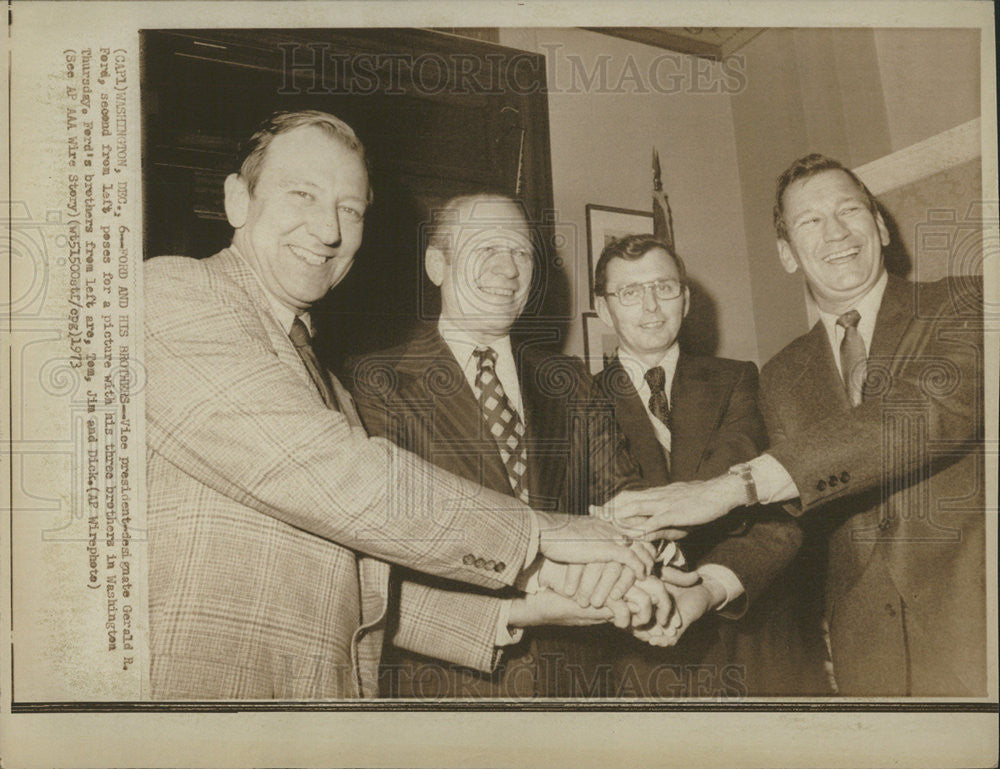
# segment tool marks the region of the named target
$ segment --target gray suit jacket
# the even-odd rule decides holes
[[[335,382],[345,412],[327,410],[286,334],[272,315],[266,298],[247,261],[229,248],[205,260],[163,256],[144,264],[149,565],[152,694],[158,698],[327,698],[374,696],[385,616],[389,561],[493,590],[512,584],[522,566],[530,541],[530,512],[526,506],[445,472],[381,439],[370,439],[353,418],[349,395]],[[439,655],[467,664],[480,664],[481,651],[456,631],[439,647]],[[413,623],[433,626],[435,617],[414,617]]]
[[[842,693],[864,695],[968,696],[986,694],[986,640],[983,433],[983,327],[981,283],[974,279],[949,279],[929,284],[913,284],[890,276],[876,322],[862,404],[851,409],[822,323],[778,353],[763,369],[762,404],[772,442],[770,451],[791,474],[802,498],[788,510],[828,530],[829,556],[826,596],[835,674]]]

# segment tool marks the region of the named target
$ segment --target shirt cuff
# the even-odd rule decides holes
[[[510,628],[508,624],[512,602],[512,599],[508,599],[501,602],[496,631],[496,637],[495,646],[502,647],[513,645],[519,643],[523,636],[524,632],[524,628]]]
[[[770,454],[765,453],[748,462],[757,492],[759,502],[763,504],[782,502],[798,498],[799,493],[792,478],[782,464]]]
[[[712,580],[723,587],[726,597],[724,601],[716,610],[721,611],[745,594],[745,590],[738,576],[729,568],[720,564],[709,563],[698,566],[696,571],[703,580]]]

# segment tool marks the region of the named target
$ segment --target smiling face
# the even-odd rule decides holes
[[[680,296],[667,300],[658,300],[653,290],[645,289],[640,304],[623,306],[614,292],[627,285],[662,280],[681,281],[677,264],[667,251],[656,246],[635,260],[613,258],[607,264],[607,296],[597,297],[595,303],[598,314],[606,324],[613,327],[624,350],[648,366],[657,365],[669,349],[676,341],[689,306],[689,292],[686,286]]]
[[[367,173],[360,155],[317,126],[302,126],[275,136],[267,148],[254,191],[250,193],[245,178],[235,174],[227,178],[225,186],[226,213],[234,232],[233,243],[250,264],[270,292],[283,304],[298,313],[306,310],[340,282],[349,270],[361,242],[368,187]]]
[[[480,343],[487,344],[506,335],[525,307],[529,293],[533,269],[533,249],[529,229],[520,207],[512,201],[501,198],[477,197],[463,200],[457,208],[458,221],[450,230],[450,247],[429,246],[426,253],[425,268],[430,279],[441,288],[441,317],[454,323]]]
[[[827,312],[838,313],[850,308],[873,287],[884,271],[882,247],[889,244],[889,235],[881,214],[870,211],[866,195],[845,172],[833,168],[791,183],[785,191],[782,200],[782,215],[787,231],[787,238],[778,240],[779,257],[785,269],[790,273],[801,267],[813,296],[820,308]]]

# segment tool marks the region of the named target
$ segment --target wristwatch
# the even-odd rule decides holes
[[[729,468],[728,474],[738,477],[743,481],[746,494],[746,499],[744,503],[748,507],[759,503],[759,499],[751,468],[748,463],[740,463]]]

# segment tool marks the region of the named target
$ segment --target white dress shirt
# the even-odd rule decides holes
[[[478,372],[478,360],[474,354],[477,349],[492,348],[497,354],[495,368],[497,377],[511,405],[516,411],[523,424],[526,424],[517,370],[513,355],[509,336],[505,336],[487,344],[478,343],[469,334],[445,319],[439,319],[438,331],[461,369],[470,387],[476,393],[475,382]]]
[[[679,347],[676,342],[667,351],[659,362],[653,366],[647,366],[623,348],[619,348],[618,356],[620,362],[630,379],[644,406],[657,439],[668,453],[671,449],[671,435],[668,427],[659,418],[655,417],[650,409],[649,401],[652,394],[651,389],[645,377],[647,371],[658,365],[664,369],[665,375],[665,382],[664,387],[668,405],[670,405],[671,388],[679,356]]]

